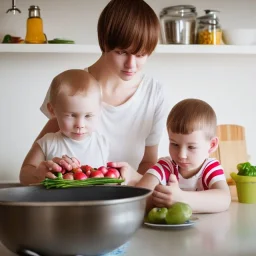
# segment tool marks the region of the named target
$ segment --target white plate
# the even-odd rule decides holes
[[[173,225],[167,224],[154,224],[146,222],[144,222],[145,225],[153,228],[169,229],[177,229],[189,227],[194,225],[195,223],[195,221],[187,221],[186,223],[182,224],[171,224]]]

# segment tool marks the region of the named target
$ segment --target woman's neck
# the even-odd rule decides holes
[[[138,74],[132,79],[128,81],[125,81],[115,74],[109,69],[107,64],[104,60],[103,57],[100,57],[97,62],[96,62],[91,66],[88,69],[90,74],[99,82],[103,89],[104,88],[108,88],[108,90],[112,90],[114,91],[118,89],[126,88],[137,87],[141,79],[141,78],[140,74]]]
[[[98,81],[102,89],[103,97],[103,101],[109,105],[118,106],[126,102],[133,96],[137,89],[141,81],[141,77],[139,74],[135,77],[129,81],[124,81],[109,69],[108,69],[106,64],[101,57],[98,61],[88,68],[89,73]]]

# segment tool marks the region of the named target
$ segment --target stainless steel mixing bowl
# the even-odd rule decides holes
[[[0,189],[0,238],[2,243],[11,251],[17,253],[27,249],[45,256],[80,255],[98,255],[109,252],[127,242],[141,225],[145,214],[146,198],[151,194],[150,190],[139,188],[124,186],[93,186],[81,188],[55,189],[47,190],[41,186],[24,187],[4,188]]]

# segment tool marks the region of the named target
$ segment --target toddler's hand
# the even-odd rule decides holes
[[[58,172],[62,172],[65,170],[70,171],[73,169],[78,168],[80,167],[80,163],[77,159],[73,157],[69,157],[66,155],[65,155],[61,157],[63,158],[56,157],[51,160],[41,162],[39,166],[38,165],[37,170],[40,176],[41,177],[45,178],[45,177],[53,179],[57,178],[56,177],[53,173]]]
[[[173,204],[177,202],[182,202],[183,200],[183,191],[180,189],[177,178],[176,177],[173,173],[172,175],[171,173],[169,181],[167,185],[167,186],[162,185],[158,185],[156,186],[152,195],[152,200],[155,206],[160,207],[169,207]]]
[[[66,155],[63,155],[59,162],[59,166],[60,165],[66,170],[71,171],[73,169],[80,168],[81,166],[80,161],[74,157],[70,157]]]
[[[52,173],[56,172],[60,172],[62,171],[62,167],[56,163],[51,160],[47,160],[49,161],[42,161],[37,168],[37,172],[39,176],[40,176],[42,180],[46,177],[49,178],[54,179],[57,177]]]

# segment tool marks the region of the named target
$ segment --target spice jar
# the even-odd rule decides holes
[[[197,41],[198,44],[219,45],[220,45],[222,40],[222,31],[217,14],[220,11],[212,10],[205,10],[205,15],[197,18],[198,22]]]

